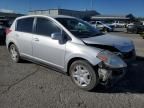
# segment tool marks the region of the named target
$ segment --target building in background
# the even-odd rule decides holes
[[[91,17],[91,20],[95,20],[106,21],[134,21],[137,19],[131,14],[127,14],[129,15],[96,15]]]
[[[96,15],[97,15],[101,14],[93,10],[78,11],[74,10],[62,9],[49,9],[47,10],[39,10],[29,11],[29,13],[27,14],[32,15],[42,15],[40,14],[44,15],[48,15],[52,16],[59,15],[65,15],[72,16],[83,19],[90,19],[90,17]]]
[[[72,16],[83,19],[84,20],[89,21],[93,20],[92,21],[98,20],[96,21],[112,21],[112,22],[116,21],[120,21],[129,22],[135,20],[135,18],[132,14],[124,15],[105,15],[101,14],[98,12],[94,10],[89,10],[79,11],[75,10],[61,9],[50,9],[46,10],[37,10],[29,11],[28,14],[31,15],[47,15],[51,16],[60,15],[65,15]]]
[[[8,21],[13,22],[14,19],[20,16],[23,16],[23,14],[14,13],[12,12],[8,12],[0,11],[0,19],[3,20],[10,20]]]
[[[100,21],[104,20],[102,21],[109,20],[128,20],[129,18],[125,16],[111,15],[95,15],[97,16],[92,16],[91,19],[94,20],[102,20]]]

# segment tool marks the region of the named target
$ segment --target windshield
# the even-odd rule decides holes
[[[57,22],[58,21],[66,28],[74,35],[79,38],[87,38],[97,36],[99,36],[103,34],[98,30],[93,27],[87,23],[81,20],[79,20],[75,18],[56,18]]]

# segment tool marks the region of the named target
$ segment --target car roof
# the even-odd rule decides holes
[[[25,15],[27,16],[23,16],[16,18],[19,19],[32,17],[50,17],[55,19],[56,18],[75,18],[75,17],[63,15]]]

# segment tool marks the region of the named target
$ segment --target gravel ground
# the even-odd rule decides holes
[[[79,89],[72,83],[70,78],[66,75],[35,64],[30,62],[25,62],[16,64],[12,62],[7,51],[5,46],[0,46],[0,108],[143,108],[144,106],[144,51],[143,47],[144,45],[144,41],[138,35],[134,34],[128,34],[120,32],[115,32],[114,35],[122,36],[131,38],[134,42],[136,46],[137,55],[139,56],[138,58],[129,69],[125,77],[111,89],[105,89],[102,87],[98,87],[92,92],[87,92]]]

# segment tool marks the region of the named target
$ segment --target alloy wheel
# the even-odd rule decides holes
[[[85,66],[81,65],[78,65],[74,67],[72,74],[73,79],[75,82],[76,83],[80,86],[84,87],[89,85],[91,80],[91,76],[89,71],[87,70]]]

